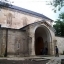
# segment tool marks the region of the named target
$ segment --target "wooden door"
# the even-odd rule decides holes
[[[41,50],[44,48],[43,39],[42,37],[38,37],[36,40],[35,45],[35,51],[36,55],[41,55]]]

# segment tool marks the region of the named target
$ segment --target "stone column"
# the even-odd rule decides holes
[[[51,55],[51,42],[48,42],[48,54]]]
[[[32,34],[32,39],[31,50],[31,54],[32,56],[35,55],[35,43],[34,34]]]
[[[29,37],[29,55],[30,57],[32,50],[32,46],[31,48],[32,44],[32,37]]]
[[[52,42],[50,42],[50,48],[49,46],[50,50],[50,52],[49,50],[51,56],[52,54]]]
[[[55,54],[56,50],[55,52],[55,46],[57,46],[57,40],[55,40],[57,39],[53,40],[54,48],[54,56]]]
[[[54,42],[52,42],[51,45],[50,51],[51,50],[50,54],[53,55],[54,55]]]

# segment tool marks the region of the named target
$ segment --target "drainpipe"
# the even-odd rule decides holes
[[[8,38],[8,29],[6,27],[6,45],[4,57],[7,57],[7,50]]]

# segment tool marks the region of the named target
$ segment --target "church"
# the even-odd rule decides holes
[[[53,22],[55,22],[51,19],[42,14],[35,12],[22,8],[21,8],[17,6],[12,5],[8,6],[4,6],[1,1],[0,3],[0,56],[9,56],[7,57],[11,56],[15,57],[16,56],[22,57],[29,56],[36,56],[41,55],[41,50],[45,48],[45,46],[48,50],[48,54],[46,55],[55,55],[55,46],[57,45],[56,43],[57,41],[55,37],[55,31],[53,27]]]

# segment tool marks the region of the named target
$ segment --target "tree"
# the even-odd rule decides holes
[[[64,37],[64,13],[60,13],[62,14],[59,14],[59,19],[56,20],[58,21],[55,21],[56,24],[52,26],[54,27],[56,31],[55,35],[57,36],[61,36]]]
[[[53,0],[52,3],[52,4],[54,7],[53,11],[54,9],[55,13],[57,9],[60,10],[64,5],[64,0]]]
[[[50,1],[49,1],[48,5],[52,5],[54,8],[53,9],[55,13],[58,9],[59,12],[60,10],[64,5],[64,0],[52,0]],[[47,2],[48,2],[48,1],[47,0]]]

